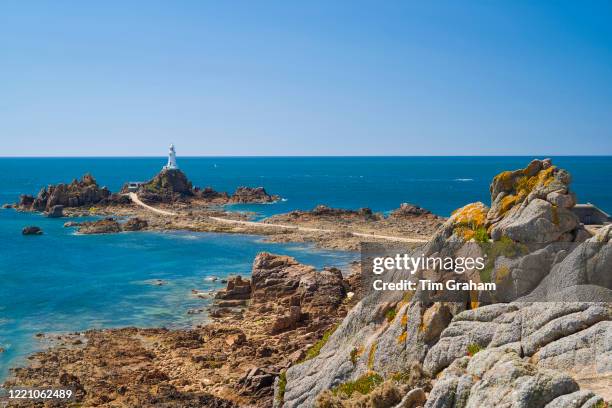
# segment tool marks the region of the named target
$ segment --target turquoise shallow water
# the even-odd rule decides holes
[[[315,250],[308,245],[262,243],[259,237],[182,232],[157,233],[145,232],[82,236],[74,235],[71,229],[63,228],[64,219],[48,219],[36,214],[25,214],[4,210],[0,214],[0,346],[6,349],[0,356],[0,378],[6,375],[8,367],[22,363],[25,356],[43,345],[34,337],[37,332],[66,332],[91,328],[130,326],[151,327],[157,326],[174,327],[188,326],[202,320],[205,315],[191,315],[186,312],[190,309],[205,307],[208,301],[191,296],[191,289],[207,290],[221,288],[223,284],[206,281],[206,277],[215,276],[223,278],[231,274],[249,275],[254,256],[261,250],[295,256],[299,261],[321,267],[328,265],[344,265],[357,257],[352,253]],[[40,236],[22,236],[19,229],[30,224],[41,226],[46,234]],[[164,279],[168,285],[156,286],[146,282],[152,279]]]
[[[190,296],[191,289],[210,289],[220,287],[205,280],[206,276],[248,275],[254,256],[261,251],[288,254],[314,266],[343,265],[355,258],[357,254],[318,250],[302,245],[262,243],[259,237],[182,232],[162,233],[146,232],[91,236],[78,236],[61,226],[66,220],[48,219],[36,214],[24,214],[9,210],[0,210],[0,346],[7,350],[0,354],[0,378],[6,375],[8,367],[22,363],[25,356],[40,346],[34,336],[37,332],[66,332],[94,327],[145,326],[181,327],[197,322],[203,316],[186,314],[189,309],[204,307],[205,301]],[[349,208],[370,207],[377,211],[389,211],[406,201],[418,204],[444,216],[465,203],[480,200],[488,204],[488,183],[498,171],[523,167],[532,159],[523,157],[349,158],[179,158],[179,165],[196,185],[231,191],[240,185],[263,186],[271,193],[282,195],[285,201],[269,205],[237,206],[233,208],[252,210],[263,216],[295,209],[309,209],[318,204]],[[89,171],[104,185],[116,191],[126,180],[146,180],[155,174],[164,163],[164,158],[87,158],[53,159],[24,158],[20,159],[0,159],[0,203],[16,201],[20,193],[36,193],[43,185],[68,181]],[[554,159],[555,163],[568,169],[575,177],[573,187],[581,202],[590,201],[607,211],[612,211],[612,157],[562,157]],[[23,225],[41,225],[45,235],[25,238],[20,232]],[[155,286],[145,283],[151,279],[165,279],[169,285]]]

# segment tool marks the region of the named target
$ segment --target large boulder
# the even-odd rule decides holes
[[[498,240],[505,236],[517,242],[532,243],[546,243],[556,241],[575,241],[579,231],[583,229],[580,225],[578,218],[570,209],[576,204],[575,195],[568,189],[572,178],[567,171],[553,166],[550,160],[534,160],[524,169],[503,172],[496,176],[490,186],[491,198],[491,207],[488,213],[486,222],[491,238]]]
[[[491,237],[495,240],[499,240],[504,236],[518,242],[529,243],[546,243],[560,240],[567,241],[573,241],[574,236],[571,232],[575,230],[579,225],[578,219],[573,212],[566,208],[558,207],[543,199],[535,198],[526,205],[513,212],[491,228]]]
[[[251,282],[252,289],[251,302],[251,308],[264,310],[269,307],[270,302],[285,305],[286,312],[271,328],[271,332],[279,332],[299,325],[301,320],[306,318],[312,321],[320,321],[322,326],[328,320],[328,316],[334,315],[346,297],[346,290],[341,271],[334,268],[317,271],[314,267],[301,264],[291,257],[274,255],[267,253],[261,253],[254,259]]]

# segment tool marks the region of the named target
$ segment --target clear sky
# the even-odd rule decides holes
[[[612,154],[612,2],[608,1],[342,1],[109,1],[86,2],[5,0],[0,2],[0,134],[3,156],[85,156],[164,155],[172,141],[180,155],[473,155]]]

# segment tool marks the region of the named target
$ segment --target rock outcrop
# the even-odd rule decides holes
[[[271,203],[279,200],[281,198],[276,195],[269,195],[263,187],[238,187],[232,196],[225,192],[218,192],[210,187],[202,189],[193,186],[182,171],[177,169],[164,169],[151,180],[141,185],[138,192],[139,197],[145,201],[156,202],[171,203],[179,201],[188,201],[195,198],[214,204],[221,205],[231,203]],[[127,186],[124,186],[122,192],[127,192]]]
[[[408,203],[402,203],[399,208],[391,212],[390,217],[395,218],[411,218],[417,216],[429,215],[433,215],[430,211],[421,207]]]
[[[413,294],[394,291],[372,291],[353,307],[342,323],[329,338],[317,357],[292,366],[286,372],[282,396],[275,406],[290,407],[331,407],[358,406],[336,400],[341,392],[358,388],[368,395],[389,381],[401,383],[402,373],[416,373],[415,367],[423,366],[422,377],[431,387],[425,406],[429,408],[498,406],[519,407],[603,407],[602,397],[610,398],[604,385],[612,379],[612,295],[612,226],[605,226],[592,238],[570,211],[576,200],[569,187],[570,175],[547,160],[535,160],[524,169],[500,174],[491,183],[491,208],[482,203],[469,204],[454,212],[428,243],[416,251],[415,256],[488,256],[487,266],[483,271],[468,270],[464,275],[476,282],[496,282],[500,289],[495,293],[460,291],[453,301],[434,302],[433,294],[420,290]],[[401,270],[393,270],[387,278],[394,283],[407,277]],[[395,402],[375,406],[393,408]],[[399,214],[414,212],[406,206]],[[415,280],[430,271],[415,273]],[[405,395],[416,387],[402,388]]]
[[[332,208],[325,205],[319,205],[310,211],[304,211],[296,210],[289,213],[284,217],[291,217],[289,218],[299,219],[303,221],[327,219],[332,219],[332,220],[356,218],[357,219],[379,219],[383,217],[378,214],[374,214],[370,208],[361,208],[357,210],[353,210],[337,208]]]
[[[45,213],[46,216],[50,218],[59,218],[63,217],[63,212],[64,206],[62,205],[53,205],[55,206],[51,207],[49,211]]]
[[[248,187],[242,186],[237,188],[233,195],[230,197],[229,201],[232,203],[271,203],[280,200],[280,197],[277,195],[269,195],[263,187]]]
[[[547,243],[555,241],[575,241],[584,235],[578,219],[571,209],[576,203],[575,195],[569,188],[571,178],[568,172],[553,166],[550,160],[533,160],[525,169],[504,172],[495,177],[490,187],[491,195],[491,207],[488,212],[486,225],[492,238],[496,241],[505,236],[517,242],[530,243]]]
[[[43,234],[43,232],[41,228],[37,226],[27,226],[22,229],[22,234],[25,235],[39,235]]]
[[[105,187],[100,187],[94,178],[89,174],[85,174],[80,181],[75,179],[69,184],[62,184],[52,185],[41,189],[36,197],[25,195],[21,195],[18,207],[23,210],[29,210],[50,212],[54,206],[73,207],[90,206],[98,203],[110,196],[110,191]]]
[[[154,178],[140,186],[138,194],[141,199],[154,202],[172,202],[189,197],[193,196],[193,188],[192,184],[181,170],[175,169],[163,169]]]
[[[82,234],[96,234],[117,233],[122,231],[121,226],[118,221],[110,217],[94,221],[78,223],[78,232]]]
[[[129,218],[126,222],[121,225],[122,230],[127,231],[138,231],[146,229],[148,226],[148,224],[146,220],[141,219],[137,217]]]
[[[78,227],[78,232],[82,234],[95,234],[116,233],[124,231],[140,231],[148,228],[148,223],[146,220],[136,217],[131,218],[122,223],[112,217],[107,217],[99,220],[82,222],[68,222],[64,224],[64,227]]]

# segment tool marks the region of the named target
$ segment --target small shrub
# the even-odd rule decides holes
[[[394,319],[397,313],[396,309],[395,308],[391,308],[386,311],[385,315],[388,322],[392,322]]]
[[[489,236],[485,227],[478,227],[474,232],[473,238],[474,238],[476,242],[483,243],[489,242]]]
[[[482,347],[479,345],[475,343],[472,343],[468,345],[467,350],[468,354],[470,357],[475,355],[477,353],[482,350]]]
[[[341,384],[335,387],[331,390],[334,395],[342,395],[350,398],[355,392],[357,392],[363,395],[367,395],[379,385],[383,383],[383,379],[378,373],[370,372],[358,378],[354,381],[350,381]]]

